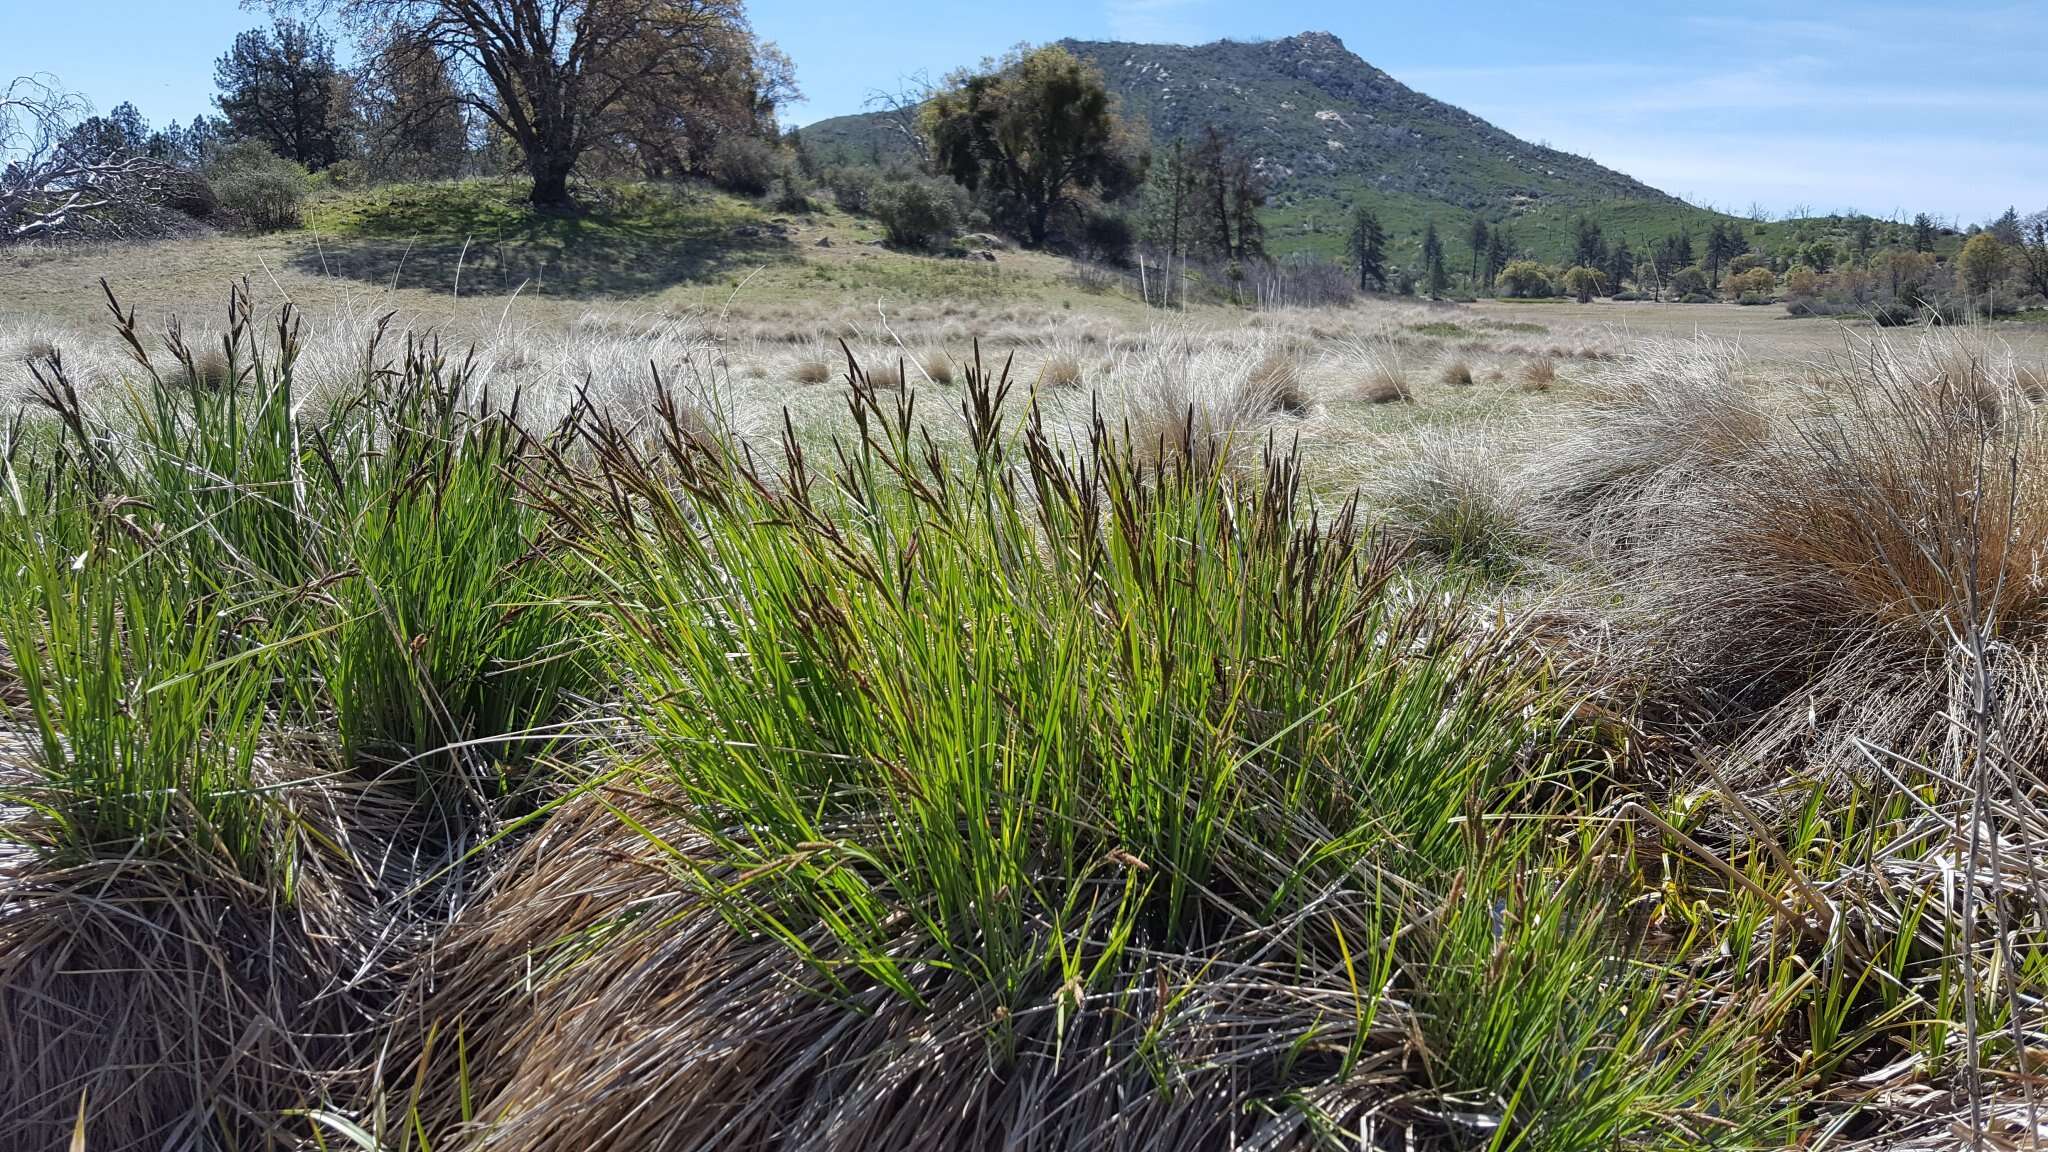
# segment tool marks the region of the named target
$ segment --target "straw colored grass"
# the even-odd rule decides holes
[[[1046,389],[1075,389],[1081,387],[1084,381],[1084,375],[1079,357],[1071,353],[1060,352],[1047,357],[1040,365],[1037,378],[1039,387]]]
[[[1398,368],[1389,364],[1376,364],[1369,370],[1366,379],[1359,385],[1358,397],[1371,405],[1413,401],[1414,397],[1404,376]]]

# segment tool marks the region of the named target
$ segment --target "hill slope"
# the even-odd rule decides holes
[[[1242,142],[1267,180],[1269,241],[1277,249],[1338,249],[1349,205],[1366,202],[1381,213],[1400,245],[1414,246],[1426,221],[1435,220],[1454,253],[1473,215],[1508,223],[1523,248],[1553,260],[1569,251],[1571,220],[1583,212],[1610,230],[1639,242],[1684,226],[1703,231],[1712,215],[1586,158],[1530,144],[1471,114],[1415,91],[1351,52],[1333,34],[1311,32],[1264,42],[1221,41],[1196,47],[1064,40],[1063,46],[1097,65],[1127,115],[1143,119],[1157,148],[1214,124]],[[856,164],[900,157],[904,147],[878,115],[869,114],[828,119],[803,128],[804,139],[822,157]]]

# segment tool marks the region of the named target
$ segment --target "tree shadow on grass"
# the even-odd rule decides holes
[[[595,190],[575,215],[537,213],[519,199],[517,187],[501,182],[471,182],[462,184],[394,187],[355,196],[310,221],[315,235],[290,261],[299,272],[358,280],[379,287],[415,288],[440,293],[500,294],[518,291],[590,297],[641,295],[673,285],[717,280],[746,269],[799,259],[794,245],[781,228],[720,199],[686,190],[643,186]]]

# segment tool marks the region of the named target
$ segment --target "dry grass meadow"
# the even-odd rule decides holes
[[[700,252],[649,281],[634,257],[565,271],[488,245],[225,237],[0,255],[0,382],[8,411],[0,505],[0,1146],[108,1149],[1584,1149],[2036,1147],[2047,986],[2048,432],[2048,338],[2032,327],[1885,331],[1732,306],[1367,303],[1332,309],[1148,309],[1036,254],[948,261],[882,251],[846,216],[780,222],[760,250]]]

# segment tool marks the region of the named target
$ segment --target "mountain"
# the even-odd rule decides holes
[[[1268,246],[1278,250],[1340,250],[1351,205],[1363,203],[1377,210],[1401,247],[1416,248],[1425,223],[1436,222],[1456,263],[1473,216],[1506,223],[1522,248],[1545,259],[1569,255],[1575,218],[1584,213],[1638,246],[1683,227],[1701,233],[1716,216],[1586,158],[1529,143],[1457,107],[1415,91],[1356,55],[1329,33],[1310,32],[1277,40],[1184,46],[1066,40],[1062,46],[1097,65],[1126,115],[1146,122],[1156,151],[1180,136],[1192,143],[1210,123],[1236,138],[1266,179]],[[881,115],[875,113],[826,119],[801,130],[808,145],[829,162],[876,163],[902,157],[906,148]]]

